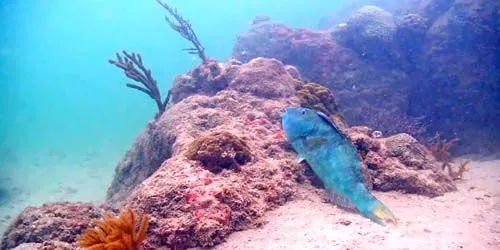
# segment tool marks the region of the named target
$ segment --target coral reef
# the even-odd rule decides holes
[[[102,217],[104,211],[90,204],[84,203],[57,202],[45,204],[38,208],[30,207],[26,208],[18,217],[14,219],[4,234],[0,245],[0,249],[11,249],[23,243],[41,243],[51,241],[57,241],[69,243],[75,242],[77,236],[84,232],[84,231],[92,220]]]
[[[467,161],[452,169],[451,141],[440,141],[431,151],[413,137],[430,127],[431,132],[443,129],[446,138],[460,137],[462,145],[470,143],[473,148],[486,143],[489,149],[498,148],[499,106],[500,92],[495,81],[498,68],[496,53],[498,40],[494,10],[499,10],[497,2],[485,0],[428,0],[396,15],[373,6],[360,9],[343,24],[328,31],[294,29],[272,22],[266,17],[256,18],[249,32],[239,36],[233,52],[235,58],[225,63],[207,59],[202,47],[188,22],[167,4],[158,1],[177,21],[167,18],[170,26],[194,45],[187,51],[200,57],[204,63],[190,71],[175,78],[169,97],[162,101],[150,71],[143,66],[140,55],[124,53],[125,57],[110,62],[125,71],[126,76],[144,85],[126,85],[146,93],[154,99],[160,111],[155,120],[150,122],[116,168],[114,179],[108,191],[106,206],[124,205],[131,208],[117,218],[108,215],[79,240],[86,245],[114,243],[120,236],[123,241],[117,244],[133,248],[140,244],[143,249],[185,249],[193,247],[211,247],[220,243],[233,232],[259,226],[265,213],[293,199],[301,199],[303,192],[327,198],[307,164],[297,162],[295,153],[281,133],[281,114],[287,106],[301,106],[313,108],[335,117],[362,157],[365,182],[374,190],[417,194],[434,197],[457,189],[453,180],[460,179],[467,168]],[[2,238],[1,250],[21,246],[45,249],[75,249],[77,238],[92,221],[103,217],[105,209],[82,203],[50,203],[37,208],[27,208],[13,222]],[[137,230],[133,211],[140,211],[147,215]],[[349,127],[341,121],[341,111],[349,124],[364,124],[369,125]],[[127,231],[120,233],[115,229],[117,224],[124,225]],[[323,84],[306,83],[301,76],[308,80]],[[171,99],[173,104],[166,110],[166,103]],[[454,36],[458,31],[466,35],[460,37]],[[149,236],[143,239],[147,227]],[[407,131],[413,135],[397,132]],[[416,39],[402,39],[410,36]]]
[[[334,39],[344,46],[355,51],[360,55],[372,61],[385,62],[393,59],[392,51],[391,48],[396,30],[396,26],[394,18],[392,14],[376,6],[368,5],[362,7],[353,13],[346,22],[338,25],[333,30],[332,35]]]
[[[193,117],[193,120],[186,122],[184,116],[194,111],[189,109],[179,108],[173,105],[173,110],[168,109],[160,119],[150,122],[145,130],[137,139],[122,161],[117,165],[115,177],[108,191],[108,201],[116,202],[122,200],[138,185],[160,167],[161,164],[175,152],[173,145],[179,141],[179,131],[189,130],[193,131],[204,130],[214,128],[222,122],[221,114],[211,112],[207,113],[200,112],[205,116]],[[212,96],[224,89],[239,89],[245,93],[280,98],[294,96],[295,88],[300,82],[289,73],[290,67],[286,67],[280,62],[274,59],[257,58],[244,65],[234,60],[224,64],[218,63],[217,72],[210,71],[211,63],[203,64],[186,74],[176,77],[171,90],[173,103],[177,103],[192,95],[205,95]],[[251,121],[248,123],[265,123],[266,121],[260,118],[261,113],[257,112],[249,114],[249,118],[241,118]],[[274,110],[274,117],[280,118],[279,110]],[[242,98],[241,103],[248,105],[249,101]],[[185,87],[186,85],[193,86],[192,83],[196,83],[196,88]],[[232,96],[228,101],[235,100]],[[245,109],[251,108],[245,105]]]
[[[198,55],[200,59],[202,59],[203,63],[209,61],[205,54],[205,49],[201,44],[189,21],[185,20],[178,12],[177,9],[173,8],[166,3],[159,0],[156,0],[162,7],[166,9],[169,14],[176,20],[176,22],[171,19],[166,15],[165,19],[168,23],[172,29],[179,33],[182,37],[191,42],[194,47],[184,49],[190,54],[194,54]]]
[[[322,84],[332,90],[348,123],[368,126],[386,133],[404,132],[405,124],[415,124],[415,119],[424,120],[425,132],[428,136],[440,131],[446,138],[458,137],[462,139],[454,149],[455,153],[495,153],[500,147],[500,134],[498,128],[500,124],[500,90],[496,80],[500,70],[497,56],[499,47],[497,13],[500,3],[492,0],[428,0],[422,1],[406,1],[398,11],[387,3],[379,2],[393,13],[374,6],[362,7],[343,20],[335,18],[344,13],[335,13],[333,19],[337,20],[336,26],[327,31],[315,31],[291,28],[271,21],[258,22],[247,32],[240,34],[233,50],[233,56],[244,63],[255,57],[272,57],[298,68],[305,79]]]
[[[347,123],[352,124],[362,124],[385,132],[393,129],[399,132],[404,131],[404,127],[394,128],[394,121],[411,119],[408,115],[408,106],[411,82],[407,74],[399,70],[381,68],[377,65],[371,64],[356,52],[337,43],[331,36],[330,32],[313,31],[305,29],[294,29],[278,23],[269,21],[253,25],[250,31],[240,34],[233,49],[233,56],[244,62],[256,57],[271,57],[279,59],[284,63],[296,66],[304,78],[312,82],[320,83],[331,90]],[[390,121],[386,124],[378,123],[370,123],[374,114],[382,120]],[[385,127],[375,127],[381,124]]]
[[[125,206],[148,215],[150,223],[147,236],[142,245],[143,249],[211,247],[222,242],[232,232],[262,225],[262,216],[267,212],[293,199],[301,199],[303,193],[317,194],[326,199],[324,192],[313,186],[322,186],[307,165],[296,161],[296,154],[284,137],[278,136],[281,130],[281,115],[286,107],[308,103],[322,108],[331,113],[337,110],[331,92],[318,85],[304,83],[295,68],[284,65],[276,59],[256,58],[245,64],[232,60],[226,63],[219,63],[211,70],[209,64],[203,64],[175,80],[185,79],[205,85],[201,88],[191,89],[187,88],[185,93],[174,87],[172,92],[177,99],[160,117],[149,124],[117,167],[112,185],[109,189],[107,204]],[[453,182],[436,164],[431,154],[413,138],[404,134],[383,138],[371,138],[372,129],[361,127],[345,128],[345,130],[363,157],[366,182],[376,190],[391,190],[435,196],[455,189]],[[18,221],[4,238],[9,246],[16,246],[23,243],[61,241],[74,245],[77,235],[81,235],[90,222],[90,218],[82,219],[77,215],[70,215],[69,222],[74,218],[79,219],[80,227],[62,227],[52,219],[42,237],[32,240],[33,229]],[[251,152],[251,159],[236,171],[214,168],[213,151],[222,156],[224,166],[236,167],[236,151]],[[224,144],[227,138],[229,148],[203,148],[204,145],[212,146]],[[100,210],[92,219],[102,218],[104,212]],[[32,218],[31,214],[24,212],[20,218]],[[42,207],[37,212],[51,214]],[[193,161],[185,155],[200,157]],[[208,168],[202,163],[203,159],[208,159]],[[80,206],[69,203],[62,207]],[[59,237],[69,233],[72,237]],[[234,149],[235,144],[244,150]],[[218,85],[221,80],[227,84]],[[173,86],[181,86],[177,81]]]
[[[129,78],[137,82],[142,84],[144,87],[134,84],[126,84],[127,87],[140,91],[146,94],[154,100],[157,106],[158,110],[156,117],[160,116],[165,110],[170,98],[170,91],[167,96],[163,102],[158,88],[156,80],[155,81],[151,74],[151,71],[144,66],[140,54],[136,54],[134,53],[130,54],[123,50],[123,59],[117,52],[116,56],[117,60],[109,60],[109,64],[110,63],[123,70],[125,75]]]
[[[144,245],[146,249],[154,249],[163,246],[180,249],[197,246],[209,247],[222,242],[229,233],[253,226],[264,212],[286,202],[292,198],[295,179],[307,179],[300,177],[304,167],[294,161],[294,154],[290,151],[285,151],[283,142],[274,136],[280,129],[281,120],[280,115],[284,108],[293,104],[293,95],[297,80],[291,76],[281,63],[273,59],[258,58],[246,64],[239,65],[232,63],[224,64],[221,71],[228,82],[227,88],[208,95],[202,92],[187,96],[171,107],[159,120],[162,124],[168,124],[176,132],[177,138],[173,145],[173,155],[162,164],[150,177],[145,180],[126,198],[125,203],[150,215],[152,221],[150,233]],[[221,131],[236,135],[252,150],[252,159],[237,171],[224,171],[216,174],[204,168],[202,163],[189,161],[185,156],[195,138],[203,138]],[[287,90],[270,95],[264,92],[261,86],[246,86],[244,84],[272,86],[277,89]],[[128,176],[130,173],[117,173]]]
[[[186,74],[179,75],[175,78],[171,89],[172,97],[172,102],[176,103],[188,96],[192,95],[195,93],[202,93],[208,95],[212,95],[228,86],[228,81],[226,78],[226,71],[232,67],[222,67],[219,62],[210,60],[200,65]],[[239,63],[235,61],[233,63],[237,65]]]
[[[142,242],[146,237],[146,233],[149,223],[149,219],[147,215],[145,215],[140,219],[139,228],[136,229],[136,213],[131,209],[129,208],[120,213],[119,217],[114,217],[111,213],[107,213],[102,220],[95,222],[96,227],[87,229],[84,234],[77,239],[78,246],[87,249],[118,249],[139,250]]]
[[[243,165],[251,160],[250,148],[248,146],[243,140],[232,134],[227,132],[215,132],[195,140],[189,145],[185,155],[189,159],[201,162],[203,167],[213,173],[219,173],[224,169],[238,170],[240,165]]]
[[[436,18],[434,15],[424,16],[435,21],[430,24],[422,44],[422,51],[418,65],[418,70],[424,80],[415,89],[415,96],[412,100],[412,108],[411,112],[418,116],[424,116],[431,121],[429,128],[431,133],[438,132],[445,138],[461,138],[453,151],[485,154],[497,152],[500,147],[500,134],[498,128],[500,124],[500,86],[497,81],[500,70],[500,45],[498,23],[498,10],[500,6],[500,2],[492,0],[449,0],[447,1],[431,1],[435,8],[442,6],[437,10],[431,9],[432,5],[419,11],[424,13],[440,13]]]

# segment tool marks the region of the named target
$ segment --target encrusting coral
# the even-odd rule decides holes
[[[334,97],[331,91],[327,88],[319,84],[315,83],[308,83],[298,87],[296,95],[299,100],[300,106],[303,107],[320,111],[331,117],[337,124],[340,122],[343,124],[345,123],[344,119],[337,105]]]
[[[218,173],[225,169],[238,169],[240,165],[242,165],[251,160],[251,155],[249,146],[240,138],[228,132],[216,132],[194,140],[188,147],[188,149],[185,155],[188,159],[201,162],[204,168],[214,173]]]
[[[149,218],[147,215],[143,215],[138,229],[136,231],[136,214],[132,209],[128,208],[117,217],[116,217],[109,213],[101,220],[96,222],[96,227],[87,229],[84,234],[77,239],[78,246],[88,250],[137,250],[146,237],[146,232],[149,225]]]

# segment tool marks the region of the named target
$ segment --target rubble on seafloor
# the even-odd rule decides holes
[[[108,201],[100,207],[82,203],[50,203],[38,208],[27,208],[12,223],[3,236],[1,249],[9,249],[18,246],[29,246],[40,247],[60,244],[62,248],[75,245],[75,238],[80,235],[92,219],[101,218],[105,208],[125,206],[149,217],[149,228],[143,249],[209,247],[221,243],[230,233],[262,225],[259,219],[265,213],[291,200],[301,198],[297,194],[305,190],[321,191],[310,184],[317,181],[307,165],[296,161],[296,155],[281,133],[281,114],[286,107],[301,105],[299,92],[307,83],[303,81],[295,68],[283,64],[276,59],[256,58],[244,63],[233,60],[226,63],[210,61],[187,73],[176,78],[171,92],[174,103],[157,119],[150,122],[117,167],[113,182],[108,191]],[[363,158],[367,182],[374,190],[391,191],[420,194],[433,197],[456,189],[455,184],[440,168],[430,152],[407,133],[375,138],[370,127],[343,127]],[[206,159],[211,137],[223,134],[230,142],[228,147],[218,151],[227,166],[213,166],[219,162]],[[313,103],[336,107],[330,92],[320,91],[311,91],[307,93],[322,93]],[[188,150],[201,150],[202,158],[186,158]],[[238,152],[248,152],[251,156],[240,162],[235,158]]]

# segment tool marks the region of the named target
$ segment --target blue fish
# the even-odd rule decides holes
[[[356,150],[348,139],[325,114],[305,108],[296,108],[292,107],[286,109],[282,118],[282,123],[284,132],[287,139],[298,154],[300,159],[305,160],[322,181],[325,187],[331,194],[337,204],[342,207],[355,208],[364,216],[379,224],[383,225],[387,223],[397,224],[397,219],[389,209],[372,195],[366,187],[363,181],[363,177],[361,167],[361,160]]]

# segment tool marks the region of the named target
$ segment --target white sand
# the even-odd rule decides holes
[[[415,195],[405,195],[397,193],[375,193],[400,219],[398,226],[382,227],[356,214],[342,210],[331,204],[322,202],[322,197],[313,192],[306,192],[307,198],[296,200],[267,214],[263,219],[268,222],[265,226],[232,234],[226,242],[216,248],[220,250],[233,249],[387,249],[500,249],[500,160],[483,161],[475,161],[470,164],[470,171],[466,173],[465,180],[458,182],[458,191],[433,199]],[[48,169],[34,168],[16,171],[21,176],[9,176],[14,180],[26,179],[25,186],[19,184],[19,196],[9,203],[0,205],[0,217],[14,216],[27,205],[39,205],[46,201],[65,200],[75,200],[98,201],[104,197],[105,189],[111,178],[111,171],[96,167],[83,166],[64,167]],[[0,232],[8,225],[6,220],[0,220]],[[342,221],[351,221],[350,225],[342,225]],[[76,189],[76,193],[67,189]]]
[[[3,200],[0,206],[0,235],[3,233],[11,221],[27,206],[39,206],[46,202],[65,201],[81,201],[99,203],[103,201],[105,197],[107,188],[112,179],[116,160],[96,159],[98,157],[90,157],[81,161],[77,161],[69,159],[48,159],[48,157],[39,157],[39,159],[31,160],[15,166],[3,166],[0,169],[0,175],[1,187],[5,189],[9,197]]]
[[[433,199],[415,195],[405,195],[397,193],[375,193],[400,219],[399,225],[382,227],[356,214],[342,210],[331,204],[323,203],[318,195],[311,193],[307,199],[293,201],[267,214],[264,219],[269,222],[263,227],[235,233],[230,236],[226,242],[216,248],[220,250],[231,249],[391,249],[500,249],[500,160],[472,162],[464,180],[458,182],[458,191]],[[346,220],[353,223],[349,225],[340,224]]]

